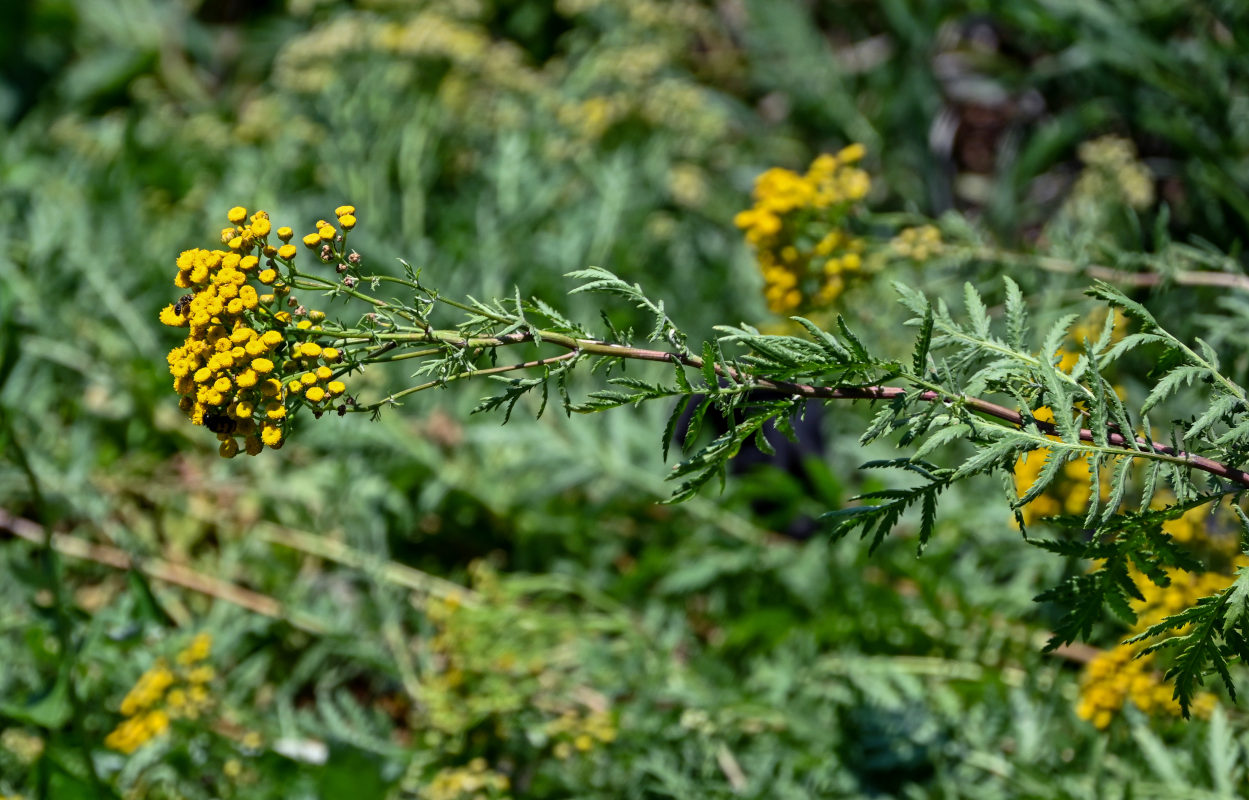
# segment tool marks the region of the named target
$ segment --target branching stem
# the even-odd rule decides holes
[[[626,346],[598,340],[578,338],[554,332],[515,332],[498,336],[465,337],[459,331],[430,330],[425,332],[397,333],[373,333],[361,331],[345,331],[344,340],[377,340],[401,342],[438,342],[461,349],[477,347],[489,348],[540,341],[569,349],[564,355],[503,366],[468,371],[408,388],[372,405],[357,407],[361,411],[373,411],[404,396],[464,378],[515,371],[572,359],[581,354],[647,361],[676,363],[695,369],[703,369],[704,359],[691,354]],[[914,389],[878,385],[829,387],[758,377],[716,364],[716,373],[738,384],[745,384],[753,388],[813,399],[887,401],[906,395]],[[1107,432],[1110,453],[1161,460],[1197,469],[1249,488],[1249,472],[1140,437],[1129,438],[1114,430]],[[980,398],[948,395],[933,389],[925,389],[917,396],[921,401],[955,403],[985,416],[1000,420],[1020,429],[1032,424],[1044,436],[1058,436],[1058,428],[1054,423],[1028,418],[1018,411]],[[1097,442],[1091,429],[1081,428],[1079,440],[1093,444]],[[924,383],[908,377],[914,383]]]

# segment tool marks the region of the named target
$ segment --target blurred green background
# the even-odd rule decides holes
[[[947,500],[941,534],[919,561],[906,527],[871,558],[857,542],[832,543],[804,522],[876,483],[852,468],[873,456],[856,445],[867,409],[839,408],[819,421],[823,448],[734,476],[724,490],[668,507],[658,444],[668,408],[648,407],[587,418],[469,417],[484,385],[426,393],[371,424],[358,417],[307,420],[281,452],[224,462],[211,435],[180,417],[163,358],[178,337],[155,317],[175,297],[173,260],[182,249],[212,245],[231,205],[260,208],[300,232],[344,202],[358,207],[353,243],[372,267],[397,270],[402,257],[450,295],[537,295],[593,324],[598,298],[564,298],[567,271],[595,263],[645,286],[695,338],[718,323],[768,325],[753,259],[731,222],[765,167],[805,168],[814,154],[865,143],[876,210],[973,216],[1001,244],[1087,251],[1088,239],[1045,240],[1080,169],[1077,146],[1111,132],[1134,142],[1164,205],[1115,223],[1121,246],[1148,253],[1173,238],[1237,256],[1249,229],[1249,9],[1239,2],[693,0],[223,0],[10,0],[0,34],[0,645],[0,795],[32,797],[647,797],[1234,797],[1245,791],[1246,718],[1231,704],[1192,724],[1128,710],[1103,732],[1075,717],[1080,669],[1092,650],[1040,655],[1051,618],[1031,598],[1073,568],[1022,545],[1005,509],[962,494]],[[104,745],[128,690],[162,658],[171,663],[200,631],[213,637],[206,706],[128,756]],[[838,310],[887,351],[908,337],[884,276],[845,294]],[[909,277],[936,294],[993,278],[993,267],[951,264]],[[1052,276],[1017,274],[1027,292],[1057,291]],[[1212,307],[1212,295],[1189,290],[1171,308]],[[406,377],[374,373],[369,392]],[[618,327],[641,321],[613,305]],[[1123,632],[1107,623],[1100,646]]]

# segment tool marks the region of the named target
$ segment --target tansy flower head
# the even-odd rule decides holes
[[[258,210],[248,218],[246,208],[238,205],[226,214],[233,226],[220,232],[227,249],[189,249],[177,256],[174,284],[185,293],[158,313],[162,324],[185,329],[185,341],[169,351],[167,361],[174,389],[179,393],[178,407],[195,424],[207,427],[218,437],[221,456],[232,457],[243,451],[254,456],[266,447],[281,447],[285,436],[286,401],[296,394],[316,403],[346,390],[339,381],[324,385],[333,374],[331,368],[317,363],[321,357],[327,364],[341,358],[339,351],[314,341],[292,341],[288,352],[283,327],[293,321],[292,310],[267,310],[283,297],[302,319],[298,327],[308,336],[321,334],[324,311],[307,311],[290,295],[291,286],[280,278],[272,260],[262,267],[257,245],[264,245],[264,258],[282,258],[288,265],[296,253],[289,226],[275,229],[282,247],[271,247],[264,239],[274,230],[267,213]],[[313,249],[329,249],[328,241],[338,236],[338,229],[321,219],[315,232],[304,239]],[[111,739],[134,747],[137,737],[118,729]],[[340,205],[337,218],[349,217],[355,209]],[[257,284],[273,285],[272,293],[259,294]]]

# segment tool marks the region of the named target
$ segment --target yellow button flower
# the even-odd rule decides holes
[[[227,217],[230,222],[236,224],[240,223],[247,218],[247,212],[245,208],[240,206],[236,206],[228,210]]]

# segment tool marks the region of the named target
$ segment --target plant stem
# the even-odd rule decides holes
[[[398,341],[439,341],[458,348],[503,346],[539,340],[571,350],[568,354],[505,366],[468,371],[406,389],[372,405],[359,407],[358,411],[373,411],[404,396],[452,381],[481,375],[496,374],[549,364],[587,354],[626,359],[675,363],[696,369],[703,369],[703,359],[694,355],[619,345],[598,340],[582,339],[547,331],[510,333],[500,336],[464,337],[457,331],[430,331],[423,333],[379,335],[383,339]],[[716,364],[714,372],[738,384],[745,384],[754,389],[774,391],[794,396],[831,400],[892,400],[912,393],[915,389],[880,385],[828,387],[758,377]],[[1197,469],[1244,486],[1249,486],[1249,472],[1139,437],[1128,438],[1118,431],[1108,431],[1109,452],[1166,461]],[[975,412],[1023,429],[1026,421],[1046,437],[1059,435],[1055,423],[1033,419],[1015,410],[980,398],[948,395],[928,387],[915,396],[925,402],[955,402]],[[1079,430],[1079,440],[1093,444],[1096,440],[1090,428]],[[913,383],[931,386],[913,377],[902,376]]]
[[[968,248],[964,251],[974,259],[1015,264],[1032,265],[1053,273],[1071,275],[1084,274],[1113,284],[1140,287],[1152,287],[1171,282],[1181,285],[1218,287],[1249,291],[1249,276],[1204,270],[1182,270],[1166,275],[1154,272],[1132,272],[1097,264],[1080,264],[1071,260],[1054,257],[1004,251],[991,248]]]

